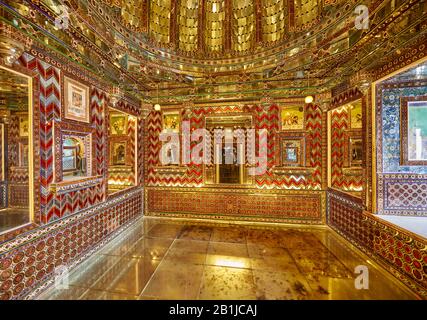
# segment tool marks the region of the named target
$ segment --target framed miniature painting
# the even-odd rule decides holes
[[[27,167],[28,166],[29,152],[29,148],[28,144],[29,143],[19,142],[19,166],[23,167]]]
[[[110,125],[111,135],[127,135],[128,119],[127,115],[123,114],[111,114],[110,117]]]
[[[28,137],[29,135],[29,124],[28,117],[21,116],[20,118],[19,116],[19,136],[22,137]]]
[[[401,161],[402,165],[427,165],[427,99],[426,95],[421,97],[405,97],[401,98],[401,108],[400,112],[401,118]]]
[[[281,166],[303,166],[304,154],[304,139],[289,139],[285,138],[287,139],[282,139],[281,144]]]
[[[293,130],[304,130],[304,106],[285,106],[280,109],[281,129],[282,131]]]
[[[89,87],[82,84],[74,80],[67,77],[64,77],[64,116],[67,119],[90,123],[89,100]]]
[[[111,161],[113,165],[125,165],[126,163],[126,142],[116,142],[112,144],[111,157]]]
[[[351,104],[350,109],[350,125],[351,129],[362,129],[363,125],[362,116],[362,104],[360,99],[353,104]]]
[[[360,138],[349,138],[349,150],[350,154],[349,155],[350,163],[350,167],[353,167],[362,166],[363,154],[363,146],[362,139]]]
[[[171,132],[175,132],[179,133],[180,129],[180,115],[179,111],[171,111],[169,112],[163,112],[163,131]]]

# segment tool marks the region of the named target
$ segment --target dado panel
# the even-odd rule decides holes
[[[379,262],[398,278],[415,291],[422,297],[427,298],[427,241],[419,236],[377,218],[372,214],[364,212],[362,206],[354,198],[331,190],[328,194],[328,225],[330,226],[341,235]]]
[[[0,299],[5,300],[22,298],[36,288],[50,279],[55,275],[55,270],[65,267],[70,268],[90,254],[92,250],[105,241],[119,229],[127,225],[142,214],[143,206],[141,189],[114,198],[90,209],[66,218],[60,221],[39,228],[19,236],[12,241],[6,242],[0,246]]]
[[[193,188],[147,187],[145,193],[146,215],[164,215],[178,217],[202,218],[280,222],[319,224],[324,222],[326,207],[326,198],[325,192],[321,191],[304,192],[300,191],[276,191],[272,193],[264,190],[236,189],[225,189],[199,188],[195,191]]]

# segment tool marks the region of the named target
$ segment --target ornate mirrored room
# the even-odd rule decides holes
[[[6,0],[0,2],[0,300],[427,300],[427,0],[342,1],[338,0]]]

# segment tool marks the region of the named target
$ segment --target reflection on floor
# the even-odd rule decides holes
[[[181,222],[165,219],[144,218],[104,247],[70,274],[68,289],[53,288],[41,295],[39,299],[305,299],[416,299],[415,295],[401,285],[385,271],[375,266],[327,228],[263,227],[211,224],[203,222]],[[355,290],[354,270],[357,265],[366,265],[369,269],[369,290]]]
[[[0,233],[17,227],[25,224],[29,223],[29,210],[27,209],[13,208],[7,208],[9,209],[4,209],[0,210]]]

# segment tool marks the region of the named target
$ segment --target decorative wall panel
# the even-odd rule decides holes
[[[381,99],[381,103],[378,104],[377,114],[381,116],[378,119],[379,131],[382,135],[381,147],[382,155],[378,160],[378,168],[381,173],[408,173],[427,174],[427,166],[405,166],[400,164],[400,104],[400,98],[411,96],[422,96],[427,94],[427,82],[423,81],[417,83],[395,84],[385,84],[378,88],[378,100]]]
[[[104,110],[106,105],[108,105],[108,95],[103,91],[93,87],[91,98],[92,118],[92,122],[95,127],[95,143],[94,158],[96,165],[96,175],[101,176],[105,176],[105,145],[106,140],[104,114]]]
[[[143,146],[144,126],[140,111],[134,103],[121,99],[112,106],[117,110],[124,112],[120,114],[112,111],[114,109],[105,109],[106,127],[106,135],[108,138],[106,143],[107,147],[108,160],[109,166],[107,176],[108,176],[109,190],[110,194],[114,193],[121,189],[126,189],[135,185],[142,185],[143,181],[143,167],[144,163],[143,156]],[[121,134],[111,134],[111,130],[110,117],[118,115],[125,117],[125,124],[126,131]],[[125,144],[125,156],[124,163],[114,165],[113,160],[113,149],[115,144]],[[135,173],[138,175],[138,181],[136,181]]]
[[[23,297],[37,286],[51,278],[55,268],[62,265],[71,266],[83,258],[97,245],[143,212],[142,190],[137,187],[115,195],[106,201],[106,168],[107,144],[106,136],[105,109],[109,102],[108,88],[97,88],[103,86],[85,72],[68,65],[64,65],[53,60],[40,51],[32,50],[30,54],[25,52],[19,59],[20,69],[29,71],[33,77],[34,93],[34,149],[39,151],[34,164],[36,217],[34,222],[42,225],[37,228],[32,225],[0,237],[0,299],[15,299]],[[57,183],[54,176],[61,172],[54,161],[61,161],[61,130],[92,133],[92,160],[90,164],[93,176],[75,181]],[[62,118],[61,81],[64,74],[90,85],[90,124],[84,124]],[[138,101],[123,98],[117,105],[118,109],[135,115],[138,119],[138,140],[142,141],[144,133],[143,124]],[[18,207],[29,195],[19,188],[19,184],[28,180],[28,175],[22,173],[17,168],[10,174],[14,181],[11,185],[15,203]],[[139,183],[142,183],[143,159],[143,148],[138,148],[138,163]],[[11,149],[12,162],[16,160],[16,151]],[[130,126],[131,133],[136,131],[136,122]],[[134,144],[131,152],[135,152]]]
[[[8,188],[8,205],[11,207],[24,207],[28,208],[29,204],[29,173],[28,166],[21,166],[19,158],[20,150],[20,142],[25,141],[28,145],[28,137],[20,138],[19,127],[19,116],[14,115],[10,117],[10,121],[7,126],[8,153],[7,151],[8,159],[7,164]]]
[[[305,105],[305,124],[307,161],[305,170],[297,172],[277,173],[274,167],[281,166],[277,156],[280,151],[279,126],[279,107],[275,104],[268,106],[251,105],[237,106],[203,107],[187,109],[181,109],[181,119],[190,121],[191,130],[205,127],[205,117],[217,114],[238,115],[242,113],[252,114],[254,129],[266,129],[268,134],[267,169],[266,173],[255,177],[255,183],[253,187],[257,189],[268,189],[321,190],[323,169],[322,165],[323,161],[322,153],[324,156],[322,132],[325,123],[324,114],[318,105]],[[145,138],[145,151],[147,155],[145,178],[146,186],[180,186],[184,187],[203,186],[203,165],[191,164],[179,167],[185,170],[165,172],[156,170],[156,166],[160,166],[159,154],[161,147],[159,136],[162,129],[162,119],[161,112],[151,112],[146,121],[147,129],[147,134]],[[193,142],[192,147],[197,144]]]
[[[0,245],[0,300],[17,299],[22,299],[33,290],[52,278],[56,267],[65,266],[69,268],[76,264],[79,260],[84,259],[95,247],[103,242],[121,228],[126,226],[143,213],[142,190],[138,189],[110,200],[90,209],[64,219],[58,222],[44,226],[25,234],[19,236],[13,240]]]
[[[24,52],[19,61],[21,65],[37,74],[39,79],[40,101],[40,110],[36,118],[40,117],[40,176],[41,210],[40,219],[42,223],[47,223],[95,205],[104,200],[106,196],[106,158],[107,154],[106,129],[104,114],[106,106],[109,102],[108,94],[102,89],[92,86],[90,92],[90,109],[91,118],[87,128],[79,123],[71,120],[65,120],[61,118],[61,80],[64,72],[43,60],[47,58],[35,57],[39,54],[35,51],[30,54]],[[85,180],[73,190],[67,192],[55,193],[56,185],[54,180],[55,176],[62,176],[59,165],[54,166],[54,162],[62,159],[60,132],[61,129],[93,132],[92,137],[92,174],[96,183],[90,185]],[[123,99],[117,103],[117,109],[139,116],[139,106],[137,102],[129,101]],[[67,75],[77,78],[82,77],[87,82],[86,76],[71,69],[67,69]],[[143,130],[139,130],[139,141],[142,141]],[[142,155],[138,161],[140,167],[143,162]],[[56,166],[56,172],[52,171]],[[135,130],[133,125],[131,130]],[[102,177],[101,181],[97,177]]]
[[[378,212],[385,214],[417,216],[427,216],[427,175],[407,174],[377,174],[377,187],[378,185],[377,194],[378,198],[377,202],[378,206]]]
[[[266,191],[242,189],[212,188],[190,188],[150,187],[145,189],[146,215],[163,215],[179,217],[243,220],[262,221],[268,221],[318,224],[324,222],[325,212],[325,193],[321,191],[302,192],[294,191],[277,191],[273,193]]]
[[[328,212],[327,223],[341,235],[358,247],[374,259],[422,297],[427,300],[427,240],[422,238],[407,231],[377,218],[373,214],[364,212],[361,203],[356,199],[331,190],[328,194]]]
[[[423,96],[427,94],[427,82],[419,80],[396,83],[391,82],[382,84],[377,87],[376,105],[377,132],[377,212],[381,214],[406,215],[427,216],[427,207],[424,200],[421,196],[427,184],[427,170],[426,166],[409,166],[401,164],[400,99],[401,97],[416,96]],[[401,198],[404,194],[408,197],[405,199]]]
[[[252,126],[257,130],[266,128],[268,137],[267,146],[267,169],[265,173],[254,177],[252,184],[246,185],[245,190],[230,197],[230,210],[224,213],[220,210],[225,207],[216,205],[214,199],[226,201],[224,193],[218,186],[212,189],[205,188],[206,192],[197,195],[184,190],[186,188],[206,186],[204,174],[204,166],[192,163],[168,168],[160,165],[159,153],[161,148],[159,135],[162,130],[162,117],[161,112],[151,112],[146,120],[147,128],[147,134],[145,138],[145,151],[147,155],[145,173],[145,180],[146,186],[155,187],[166,187],[162,189],[151,189],[146,195],[149,200],[148,206],[150,214],[161,214],[166,213],[181,216],[187,214],[198,216],[202,213],[216,214],[234,219],[249,219],[302,222],[309,223],[321,223],[323,208],[320,201],[323,179],[325,160],[325,149],[323,132],[325,124],[325,113],[316,105],[305,105],[305,126],[304,135],[306,158],[305,167],[294,170],[290,168],[283,168],[280,159],[280,142],[284,133],[279,131],[279,107],[274,104],[268,106],[250,105],[182,108],[180,112],[182,121],[190,121],[191,130],[205,128],[205,117],[219,115],[225,116],[252,115]],[[212,199],[208,207],[191,207],[202,200],[193,198],[202,196],[205,202],[208,195]],[[251,206],[253,201],[265,201],[265,205],[252,212]],[[301,207],[297,195],[303,196],[308,207]],[[294,193],[283,194],[284,190],[295,190]],[[242,203],[248,204],[246,209],[241,208]],[[192,149],[198,142],[191,142]],[[175,212],[169,212],[171,208],[175,208]],[[298,190],[307,190],[301,194]],[[258,138],[255,145],[258,149]]]

